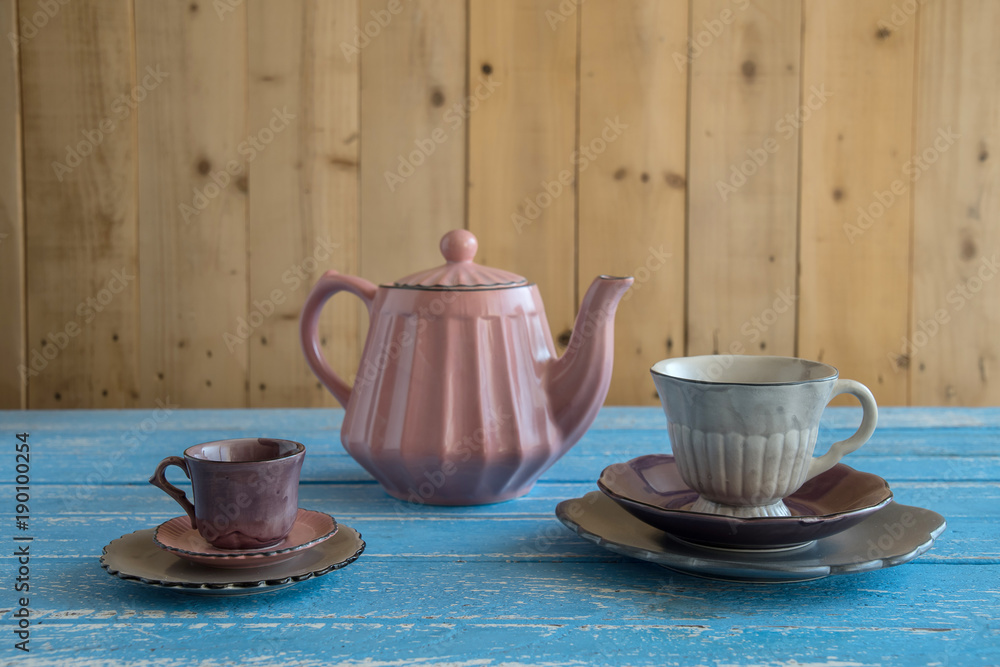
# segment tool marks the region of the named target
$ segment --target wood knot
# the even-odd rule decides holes
[[[877,39],[881,40],[885,40],[891,35],[891,31],[886,27],[882,26],[876,31],[876,35]]]
[[[751,81],[755,78],[756,70],[756,64],[751,60],[745,60],[741,66],[741,71],[744,77]]]
[[[430,98],[431,102],[434,107],[440,107],[444,105],[445,101],[445,97],[442,91],[436,88],[432,93]]]
[[[201,158],[196,165],[196,169],[199,174],[203,175],[207,175],[211,170],[211,164],[209,160],[205,158]]]
[[[671,172],[667,172],[664,176],[666,182],[669,187],[678,189],[682,189],[687,185],[684,177],[678,174]]]
[[[978,250],[977,245],[974,240],[970,238],[967,238],[963,240],[961,248],[961,258],[967,261],[976,257]]]

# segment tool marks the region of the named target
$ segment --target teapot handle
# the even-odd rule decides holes
[[[331,270],[325,273],[311,290],[304,305],[300,321],[300,338],[307,362],[311,369],[342,406],[346,407],[351,395],[351,387],[333,371],[323,355],[318,328],[320,312],[328,299],[338,292],[344,291],[354,294],[364,302],[370,318],[376,290],[376,285],[358,277],[343,275]]]

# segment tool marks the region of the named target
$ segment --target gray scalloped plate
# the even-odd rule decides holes
[[[225,569],[204,566],[181,558],[156,546],[153,539],[154,529],[144,529],[125,535],[106,546],[100,560],[102,566],[108,573],[121,579],[153,587],[188,593],[212,595],[246,595],[272,591],[319,577],[352,564],[363,552],[366,545],[357,531],[343,524],[339,524],[339,529],[334,536],[297,555],[294,559],[255,568]]]
[[[682,479],[674,457],[669,455],[647,455],[605,468],[598,482],[599,488],[614,501],[640,520],[685,540],[708,546],[738,549],[769,549],[798,547],[815,540],[827,537],[847,529],[890,504],[893,495],[886,481],[877,475],[856,470],[844,464],[839,464],[809,480],[799,489],[783,500],[793,514],[787,517],[740,518],[694,512],[688,510],[698,496]]]
[[[595,491],[584,496],[559,503],[555,512],[560,521],[583,538],[613,552],[651,562],[688,575],[730,581],[760,583],[787,583],[813,580],[835,575],[865,572],[891,567],[911,561],[927,551],[946,526],[945,518],[932,511],[893,502],[850,528],[797,549],[776,552],[720,549],[695,545],[678,539],[634,517],[601,492]]]

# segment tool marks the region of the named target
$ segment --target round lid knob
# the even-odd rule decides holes
[[[471,262],[477,252],[478,246],[478,242],[474,234],[469,231],[462,229],[457,229],[449,232],[444,235],[440,243],[440,249],[445,259],[449,262]]]

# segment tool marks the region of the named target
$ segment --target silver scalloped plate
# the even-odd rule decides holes
[[[927,551],[946,526],[944,518],[933,511],[892,502],[857,524],[835,535],[819,539],[798,549],[769,552],[704,547],[680,540],[635,518],[600,491],[593,491],[585,496],[560,502],[555,513],[561,522],[585,539],[616,553],[648,561],[688,575],[730,581],[764,583],[785,583],[807,581],[835,575],[865,572],[891,567],[911,561]]]
[[[100,559],[101,565],[108,573],[119,578],[148,586],[187,593],[213,595],[247,595],[272,591],[319,577],[352,564],[363,552],[366,545],[357,531],[341,523],[335,535],[289,560],[254,568],[226,569],[201,565],[181,558],[156,546],[153,539],[154,529],[144,529],[125,535],[106,546]]]

